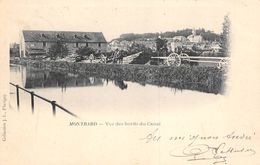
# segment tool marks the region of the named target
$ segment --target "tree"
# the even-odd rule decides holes
[[[10,56],[17,57],[21,56],[20,55],[19,51],[20,49],[20,45],[16,43],[11,43],[10,45],[10,49],[9,50]]]
[[[147,47],[143,44],[140,44],[135,42],[132,44],[131,45],[128,49],[127,52],[129,52],[130,55],[136,53],[140,52],[144,52],[148,53],[152,52],[152,49],[151,49]]]
[[[77,51],[76,49],[76,53],[82,56],[89,56],[90,54],[94,54],[95,52],[96,51],[92,48],[86,46],[81,48],[80,47]]]
[[[116,39],[120,41],[126,40],[127,41],[132,41],[140,39],[155,38],[156,38],[160,35],[164,38],[172,38],[176,36],[182,36],[187,37],[192,34],[192,29],[188,28],[184,29],[175,31],[170,31],[164,32],[160,34],[158,32],[156,33],[148,33],[138,34],[130,33],[122,34],[121,33],[120,38]],[[196,34],[199,34],[203,36],[203,38],[209,41],[212,41],[219,40],[220,36],[219,34],[213,33],[215,32],[208,30],[203,29],[205,28],[201,28],[196,30]]]
[[[50,56],[52,60],[54,60],[58,57],[63,58],[67,56],[69,52],[67,45],[59,41],[58,42],[54,44],[49,48],[49,52],[48,53]]]
[[[165,39],[157,38],[156,41],[156,48],[159,56],[166,56],[168,51],[167,46],[167,40]]]
[[[223,55],[223,56],[227,56],[229,55],[230,41],[230,27],[231,23],[228,15],[227,14],[224,18],[223,26],[223,30],[221,36],[221,44]]]

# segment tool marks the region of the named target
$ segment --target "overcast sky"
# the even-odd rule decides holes
[[[66,0],[59,1],[49,0],[39,0],[35,1],[29,0],[21,0],[17,1],[13,0],[9,0],[1,3],[6,6],[2,12],[6,15],[5,25],[8,27],[10,34],[10,41],[18,41],[19,33],[22,29],[37,30],[53,30],[76,31],[100,31],[104,33],[106,39],[109,41],[123,33],[136,33],[159,32],[170,31],[187,28],[204,28],[219,33],[221,32],[224,15],[228,13],[228,4],[216,1],[176,0],[166,1],[168,0],[130,0],[97,0],[93,1],[87,0],[76,0],[72,1]]]

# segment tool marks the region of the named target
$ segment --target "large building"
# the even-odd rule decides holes
[[[107,42],[102,32],[85,32],[63,31],[45,31],[27,30],[23,30],[22,32],[20,45],[21,45],[20,53],[22,57],[29,55],[35,55],[46,54],[51,46],[56,43],[58,42],[62,42],[66,44],[69,50],[70,54],[74,53],[78,48],[87,46],[92,48],[97,51],[101,52],[105,52],[107,49]]]

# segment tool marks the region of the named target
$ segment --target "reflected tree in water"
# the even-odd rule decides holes
[[[123,82],[125,81],[120,80],[116,80],[115,79],[114,84],[120,88],[122,90],[127,89],[128,85],[125,83]]]
[[[103,85],[105,81],[102,80],[102,78],[91,77],[82,75],[77,75],[64,72],[47,71],[37,70],[31,68],[27,70],[25,88],[39,88],[56,87],[60,87],[62,88],[62,92],[65,92],[67,87],[84,86],[94,86]]]
[[[122,74],[117,70],[113,72],[106,72],[107,74],[92,75],[90,74],[80,74],[58,71],[54,71],[35,69],[26,69],[26,75],[25,88],[36,88],[57,87],[61,87],[62,91],[66,91],[66,87],[97,86],[102,86],[109,83],[108,81],[112,80],[115,86],[116,86],[123,90],[127,89],[128,85],[123,81],[131,81],[136,82],[144,86],[148,84],[173,88],[194,90],[218,94],[220,91],[221,85],[223,80],[221,76],[222,71],[211,68],[194,68],[194,71],[192,71],[183,67],[183,69],[177,70],[171,70],[163,68],[158,71],[161,71],[156,73],[152,70],[148,70],[146,75],[141,72],[137,72],[137,70],[135,74]],[[200,72],[205,74],[197,74]],[[189,76],[183,76],[185,75],[191,75]],[[176,80],[172,78],[173,76]]]

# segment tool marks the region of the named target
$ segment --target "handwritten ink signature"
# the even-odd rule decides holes
[[[251,156],[256,154],[256,152],[254,149],[250,148],[243,147],[237,148],[229,146],[225,143],[223,142],[216,147],[210,146],[206,144],[190,144],[187,146],[183,148],[181,146],[181,149],[178,153],[178,151],[180,148],[176,148],[170,151],[170,156],[175,157],[181,157],[188,158],[187,161],[191,161],[208,160],[213,160],[213,164],[223,163],[227,164],[227,159],[230,158],[236,154],[236,155],[241,156]]]
[[[146,143],[148,143],[152,141],[157,142],[159,142],[161,138],[161,136],[157,135],[156,135],[159,130],[158,128],[156,129],[152,132],[147,135],[143,138],[139,139],[141,140],[145,140]]]
[[[187,159],[187,161],[200,161],[204,160],[213,161],[213,165],[222,163],[227,164],[228,160],[234,157],[251,156],[255,155],[256,153],[255,149],[249,147],[243,146],[237,146],[230,145],[231,141],[249,141],[255,136],[255,132],[252,135],[243,133],[241,134],[234,132],[234,131],[226,135],[221,137],[216,135],[202,136],[200,134],[196,134],[187,136],[170,136],[170,138],[166,138],[161,135],[160,134],[159,128],[158,128],[145,135],[144,137],[139,139],[147,143],[159,143],[165,140],[172,144],[185,143],[187,144],[180,147],[176,147],[170,150],[169,155],[172,157],[181,157]],[[210,144],[215,144],[210,146],[206,141],[210,141]],[[223,143],[219,143],[220,140]]]

